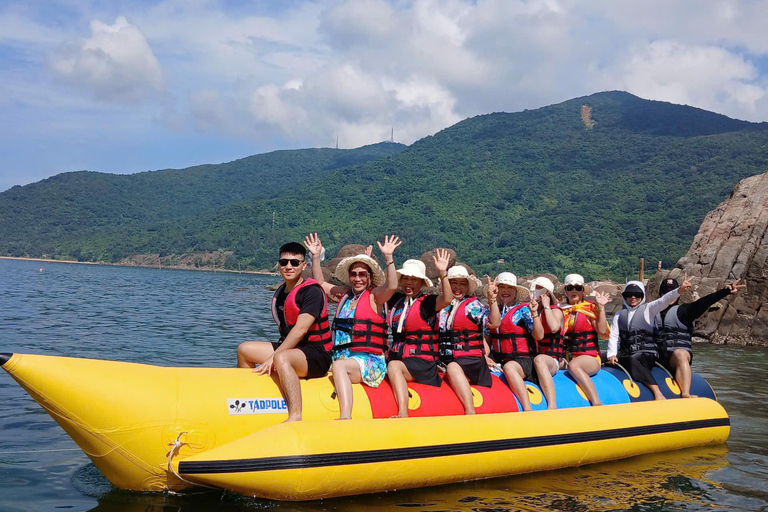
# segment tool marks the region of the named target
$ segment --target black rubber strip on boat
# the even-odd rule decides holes
[[[8,362],[13,355],[12,353],[0,353],[0,367],[4,365],[7,361]]]
[[[315,468],[329,466],[376,463],[448,456],[462,455],[522,449],[626,438],[656,434],[726,426],[730,426],[730,419],[720,418],[621,428],[589,432],[560,434],[532,437],[401,448],[305,455],[211,461],[179,461],[179,474],[212,474],[252,472]]]

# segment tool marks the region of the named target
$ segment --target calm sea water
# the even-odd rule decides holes
[[[537,511],[552,510],[579,512],[598,510],[663,511],[768,510],[768,378],[768,349],[697,345],[694,369],[710,381],[731,417],[732,431],[727,446],[685,450],[566,470],[433,488],[296,504],[282,504],[213,491],[182,495],[123,492],[112,488],[69,437],[5,372],[0,371],[0,511],[97,511],[101,512],[248,511],[274,508],[280,511],[351,510],[407,510]],[[73,356],[179,366],[233,366],[237,346],[242,340],[275,337],[265,285],[277,282],[275,277],[249,275],[0,260],[0,351]]]

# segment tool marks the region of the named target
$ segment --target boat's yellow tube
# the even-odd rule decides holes
[[[723,443],[729,435],[729,419],[723,408],[713,400],[701,398],[536,412],[426,418],[304,422],[277,425],[212,450],[185,458],[174,463],[183,478],[249,495],[278,500],[306,500],[434,485],[574,466],[687,447]]]
[[[576,465],[651,452],[722,442],[728,435],[728,416],[713,399],[672,400],[666,403],[628,403],[644,396],[629,395],[623,378],[602,370],[593,380],[604,403],[625,404],[591,408],[574,382],[560,372],[555,378],[559,403],[569,409],[520,413],[510,390],[495,376],[491,388],[472,387],[477,416],[426,416],[462,414],[461,404],[449,386],[435,387],[411,383],[409,407],[412,418],[405,420],[373,419],[387,418],[397,410],[386,380],[376,389],[354,384],[353,421],[335,422],[339,410],[330,377],[301,381],[304,423],[280,426],[288,413],[273,380],[242,368],[170,368],[130,363],[36,355],[0,354],[0,364],[65,430],[116,488],[145,491],[178,490],[203,482],[253,495],[294,500],[419,486]],[[539,389],[529,384],[533,407],[545,408]],[[170,470],[170,462],[182,461],[180,479]],[[294,466],[274,465],[278,460]],[[328,487],[324,475],[332,476]]]
[[[168,458],[171,447],[180,433],[184,431],[183,444],[175,455],[183,457],[224,444],[283,421],[287,416],[280,394],[272,379],[258,376],[248,369],[222,368],[171,368],[120,362],[62,357],[14,354],[2,366],[57,422],[73,439],[111,483],[121,489],[146,491],[177,490],[191,486],[168,472]],[[302,381],[304,400],[304,417],[309,420],[330,419],[338,417],[338,402],[331,398],[333,387],[328,378]],[[355,389],[355,417],[372,418],[364,390]]]

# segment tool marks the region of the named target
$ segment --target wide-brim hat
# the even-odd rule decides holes
[[[426,265],[421,260],[413,259],[409,259],[403,262],[402,268],[398,269],[397,272],[400,276],[407,276],[419,278],[424,282],[426,286],[430,288],[434,286],[433,282],[426,276]]]
[[[473,294],[477,288],[479,284],[478,280],[474,276],[470,275],[466,268],[460,265],[456,265],[448,269],[446,277],[449,281],[453,279],[467,279],[468,283],[468,294]]]
[[[382,286],[385,282],[385,274],[377,262],[372,258],[363,254],[359,254],[343,258],[338,264],[334,273],[337,279],[346,285],[350,285],[349,274],[349,268],[355,263],[362,263],[368,266],[372,274],[371,281],[374,287]]]
[[[496,285],[506,285],[516,287],[517,293],[515,300],[519,302],[526,299],[524,298],[528,295],[528,291],[525,287],[518,285],[516,275],[510,272],[502,272],[497,276],[496,281]]]

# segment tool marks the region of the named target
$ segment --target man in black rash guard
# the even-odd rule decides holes
[[[740,289],[747,286],[738,284],[739,278],[733,283],[728,285],[724,288],[703,297],[692,303],[679,305],[677,300],[664,310],[657,314],[655,321],[655,332],[659,347],[659,361],[666,368],[675,374],[675,378],[680,387],[682,398],[690,398],[691,375],[692,349],[691,339],[694,329],[694,321],[701,316],[714,304],[720,300],[732,294],[737,294]],[[674,279],[665,279],[660,286],[659,295],[661,296],[679,287],[678,282]]]
[[[240,344],[237,351],[237,366],[241,368],[254,368],[255,373],[271,375],[287,404],[289,422],[302,420],[302,400],[299,378],[316,378],[325,376],[331,364],[330,349],[332,342],[328,320],[326,295],[320,285],[312,279],[303,279],[302,273],[306,265],[306,249],[300,244],[293,242],[281,246],[279,256],[279,270],[284,282],[278,289],[272,299],[272,314],[281,334],[278,342],[250,341]]]

